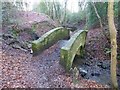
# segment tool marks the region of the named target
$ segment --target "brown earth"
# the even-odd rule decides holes
[[[64,69],[59,63],[59,59],[60,51],[59,42],[43,52],[43,53],[33,58],[29,51],[25,52],[23,51],[18,49],[14,49],[11,47],[7,45],[3,42],[2,47],[2,83],[1,88],[29,88],[27,87],[32,88],[30,87],[37,88],[69,88],[73,87],[80,88],[90,88],[105,87],[99,84],[94,81],[92,81],[84,79],[80,76],[79,77],[79,83],[76,85],[73,84],[71,75],[67,74]]]
[[[86,51],[88,55],[92,58],[95,58],[99,60],[110,60],[110,54],[107,54],[106,52],[106,48],[110,48],[110,44],[107,40],[104,34],[103,35],[103,31],[99,28],[95,28],[97,29],[93,29],[89,30],[88,35],[87,33],[86,46]]]
[[[7,39],[1,39],[2,41],[2,46],[1,44],[2,49],[0,54],[1,58],[1,64],[2,74],[0,78],[1,82],[0,83],[0,87],[3,88],[18,88],[16,87],[23,88],[68,88],[99,88],[108,87],[107,85],[103,85],[95,81],[89,80],[83,78],[79,75],[78,79],[78,83],[76,85],[73,83],[73,79],[72,74],[70,74],[66,73],[63,67],[59,64],[60,56],[60,43],[63,41],[60,41],[39,55],[35,57],[33,57],[29,50],[18,47],[14,47],[12,46],[17,44],[13,43],[12,45],[8,43],[10,39],[10,37],[5,38]],[[105,44],[107,43],[105,39],[101,33],[100,35],[100,29],[94,29],[96,30],[91,30],[88,32],[86,44],[86,50],[89,57],[93,58],[97,58],[100,60],[108,60],[104,51],[104,47],[103,43],[105,42]],[[24,30],[30,30],[26,28],[32,28],[28,25],[32,25],[37,19],[37,23],[48,20],[47,22],[50,23],[52,22],[47,19],[43,20],[45,18],[43,14],[43,16],[39,16],[39,14],[30,12],[31,13],[26,12],[22,12],[24,13],[18,15],[22,16],[23,19],[20,20],[24,20],[26,21],[16,27],[21,28],[16,30],[23,30],[19,35],[17,36],[22,38],[17,40],[21,40],[19,43],[21,43],[21,41],[24,41],[25,37],[27,38],[27,41],[31,40],[33,40],[28,38],[29,36],[25,34],[29,34],[27,33],[23,33],[25,32]],[[45,28],[40,28],[40,25],[38,25],[39,28],[35,31],[37,32],[38,31],[40,36],[44,34],[46,32],[50,30],[50,29],[45,26],[41,25]],[[5,27],[3,30],[3,34],[8,34],[8,28]],[[27,25],[25,24],[26,22],[27,24]],[[38,20],[40,20],[41,18],[41,21]],[[29,24],[27,23],[30,22]],[[19,44],[17,45],[20,46]]]

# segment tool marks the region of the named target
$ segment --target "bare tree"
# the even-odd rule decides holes
[[[96,7],[94,3],[91,2],[91,3],[94,8],[96,14],[98,18],[100,25],[100,26],[103,30],[103,27],[100,15],[99,15]]]
[[[110,35],[111,43],[111,77],[112,83],[114,90],[118,90],[118,86],[116,74],[116,69],[117,61],[116,57],[117,59],[117,33],[114,22],[114,9],[113,11],[114,0],[109,0],[108,5],[108,22]]]
[[[53,4],[54,10],[54,20],[56,17],[56,20],[58,15],[57,14],[57,9],[56,2],[53,0]]]
[[[67,9],[66,11],[67,3],[68,0],[65,0],[64,12],[62,18],[61,19],[61,23],[63,23],[66,19],[66,13]]]
[[[119,52],[120,48],[120,0],[118,3],[118,53],[120,53],[120,50]]]

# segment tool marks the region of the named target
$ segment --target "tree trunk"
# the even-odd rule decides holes
[[[118,26],[117,24],[118,28],[118,50],[117,50],[120,55],[120,0],[118,3]]]
[[[110,42],[110,41],[108,37],[106,35],[103,28],[102,20],[99,14],[98,13],[97,9],[94,3],[91,2],[92,6],[93,6],[97,17],[99,21],[100,26],[103,34],[107,40],[107,42],[111,43]]]
[[[97,9],[94,3],[91,3],[94,8],[94,9],[99,21],[101,29],[103,29],[103,27],[100,15],[98,14]]]
[[[61,23],[63,24],[63,23],[66,19],[66,13],[67,1],[69,0],[65,0],[64,13],[62,17]]]
[[[108,5],[108,22],[110,35],[111,43],[111,69],[110,67],[111,73],[111,77],[112,83],[114,90],[117,90],[118,88],[117,77],[116,76],[116,72],[117,58],[116,60],[117,56],[117,33],[114,22],[114,9],[113,11],[114,0],[109,0]]]
[[[54,19],[59,19],[57,18],[58,14],[57,16],[57,11],[56,6],[57,8],[56,2],[53,0],[54,14],[55,16],[54,15]]]

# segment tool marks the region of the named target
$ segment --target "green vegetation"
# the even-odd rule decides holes
[[[85,10],[81,10],[79,7],[79,11],[76,13],[70,11],[64,6],[59,2],[57,2],[53,0],[54,1],[49,2],[45,1],[41,1],[38,6],[37,5],[34,9],[34,11],[47,14],[49,16],[53,19],[56,20],[61,23],[68,23],[66,22],[74,23],[79,22],[81,20],[85,20],[86,15]],[[68,0],[66,0],[62,3],[64,3],[65,6],[67,2],[67,1]]]
[[[75,59],[75,55],[77,55],[79,59],[76,60],[80,60],[84,59],[84,65],[89,65],[87,66],[92,67],[94,60],[101,63],[95,64],[98,67],[105,69],[110,69],[107,71],[111,72],[111,78],[112,84],[115,89],[117,89],[118,85],[117,81],[117,77],[116,77],[119,72],[115,71],[120,68],[116,66],[120,63],[120,1],[118,2],[114,2],[114,0],[107,0],[112,2],[91,2],[93,1],[89,2],[83,0],[78,0],[76,7],[78,4],[78,11],[74,11],[75,4],[73,8],[71,4],[71,11],[69,5],[69,0],[58,1],[54,0],[40,0],[40,2],[36,3],[34,1],[33,7],[31,6],[33,5],[28,2],[23,2],[26,0],[21,0],[20,2],[17,0],[13,0],[13,2],[0,2],[0,23],[2,26],[0,29],[3,29],[3,32],[0,32],[0,37],[4,36],[1,39],[6,46],[2,49],[5,49],[10,46],[14,49],[19,49],[24,51],[28,53],[30,53],[31,48],[34,56],[35,55],[40,54],[43,50],[48,49],[48,53],[49,52],[48,48],[54,44],[59,40],[71,38],[69,40],[62,43],[63,47],[60,50],[60,64],[64,66],[66,71],[68,72],[73,69],[74,76],[73,81],[74,84],[79,83],[78,77],[80,72],[79,73],[80,70],[76,67],[72,67],[74,59]],[[110,67],[105,64],[104,66],[104,60],[110,60],[111,58]],[[97,73],[97,74],[98,79],[101,74],[102,73]],[[88,73],[81,69],[85,75],[86,74]],[[8,51],[9,53],[9,50],[3,50],[4,52]],[[87,64],[86,60],[90,60]],[[102,61],[99,61],[99,58],[102,59]],[[30,10],[29,12],[29,8],[33,8]],[[81,56],[85,58],[81,59]],[[87,34],[87,31],[84,30],[89,30]],[[85,54],[84,53],[84,49],[85,51],[86,49]],[[49,29],[52,28],[52,30]],[[87,36],[87,41],[86,39]],[[100,45],[99,43],[100,40]],[[103,67],[105,66],[106,68]]]
[[[85,12],[86,11],[80,11],[76,13],[71,13],[69,10],[67,13],[67,19],[66,17],[67,21],[68,22],[73,23],[77,23],[81,21],[84,21],[86,17]]]
[[[65,47],[64,45],[61,49],[61,54],[60,58],[61,56],[60,62],[65,68],[68,73],[70,69],[71,69],[74,58],[78,51],[80,54],[78,55],[81,55],[81,52],[82,48],[80,47],[84,47],[85,43],[86,37],[87,32],[83,30],[84,31],[79,31],[75,33],[65,45]]]
[[[50,30],[50,31],[46,33],[37,40],[36,40],[32,42],[32,46],[33,54],[35,55],[50,47],[51,46],[59,40],[69,38],[69,30],[64,29],[66,28],[58,27],[60,28],[56,28],[52,30]]]
[[[87,16],[88,20],[87,19],[87,24],[89,28],[93,27],[97,25],[99,25],[98,18],[96,14],[93,6],[92,7],[92,2],[89,2],[87,8],[87,12],[88,12]],[[106,18],[107,20],[107,12],[108,2],[103,3],[105,2],[97,2],[95,3],[94,3],[100,17],[101,17],[102,23],[104,25],[108,24],[107,23]],[[114,11],[115,17],[118,17],[118,4],[119,3],[115,2],[114,7]]]

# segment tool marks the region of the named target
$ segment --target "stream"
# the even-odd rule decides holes
[[[82,58],[82,59],[77,56],[76,56],[74,60],[73,66],[76,66],[78,69],[81,76],[86,79],[93,80],[101,84],[110,86],[111,85],[110,70],[110,61],[108,60],[103,60],[105,61],[98,60],[94,58],[95,59],[89,59],[91,58],[87,57]],[[118,83],[120,87],[120,74],[119,76],[120,73],[117,73],[118,79]]]

